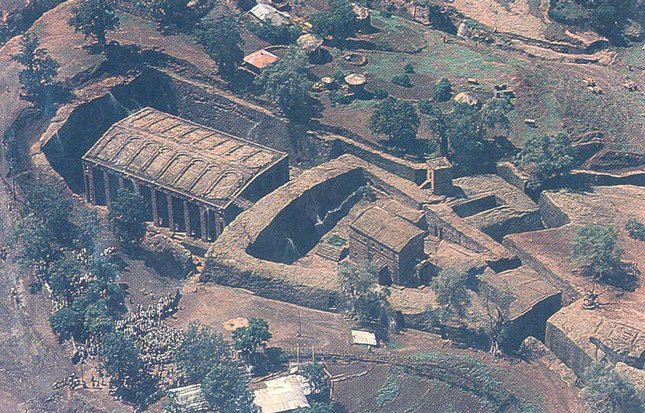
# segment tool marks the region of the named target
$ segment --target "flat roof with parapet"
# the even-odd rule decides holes
[[[387,246],[396,252],[400,252],[408,245],[411,240],[420,235],[424,235],[424,232],[407,221],[397,216],[390,213],[378,206],[374,206],[363,211],[354,221],[351,225],[352,228],[370,237]]]
[[[199,202],[219,208],[226,208],[256,176],[287,157],[285,153],[189,121],[151,108],[144,108],[113,125],[92,147],[82,158],[87,161],[184,196]]]

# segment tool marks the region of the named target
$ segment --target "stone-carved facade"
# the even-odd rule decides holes
[[[82,158],[86,198],[87,202],[109,206],[119,188],[125,187],[142,195],[147,205],[150,220],[156,225],[166,227],[206,241],[212,241],[220,235],[226,225],[242,210],[287,181],[289,177],[288,156],[282,152],[226,134],[150,108],[145,108],[113,125]]]
[[[379,207],[371,207],[361,213],[350,226],[349,246],[350,258],[353,262],[368,261],[375,265],[379,273],[379,282],[387,285],[392,283],[399,284],[404,284],[415,275],[415,269],[418,262],[424,258],[424,232],[407,221]]]

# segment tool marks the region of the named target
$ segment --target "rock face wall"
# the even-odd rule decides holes
[[[365,184],[365,179],[361,169],[355,169],[338,175],[311,187],[287,205],[258,235],[257,239],[248,247],[247,252],[258,258],[276,262],[290,263],[303,256],[315,246],[328,228],[332,228],[336,223],[362,196],[361,189]]]
[[[583,374],[593,363],[605,359],[612,363],[622,362],[634,368],[642,370],[645,363],[645,323],[643,323],[642,314],[632,308],[612,309],[599,309],[591,311],[583,309],[579,301],[551,316],[547,323],[545,343],[559,358],[579,375]],[[619,313],[612,314],[613,310]]]

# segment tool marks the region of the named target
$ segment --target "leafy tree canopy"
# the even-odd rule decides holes
[[[391,142],[398,144],[409,144],[416,139],[418,130],[420,123],[419,117],[415,107],[411,102],[403,101],[392,97],[388,97],[377,104],[370,118],[370,128],[373,133],[386,135]]]
[[[311,83],[308,79],[307,59],[305,54],[299,49],[292,47],[287,52],[285,56],[280,60],[265,68],[257,78],[256,83],[264,90],[264,94],[274,101],[286,116],[293,120],[303,121],[308,120],[311,113],[311,108],[309,92]]]
[[[34,263],[47,260],[52,252],[51,244],[52,240],[52,235],[47,229],[43,221],[34,214],[30,213],[20,219],[12,229],[10,239],[18,245],[21,257],[20,262],[27,265]]]
[[[613,226],[596,224],[587,224],[578,229],[575,239],[572,246],[572,254],[578,259],[589,275],[599,280],[611,278],[614,274],[620,270],[622,250],[617,243],[617,232]]]
[[[33,214],[37,217],[42,220],[47,230],[53,239],[62,239],[70,234],[71,226],[69,222],[69,218],[72,205],[70,197],[68,196],[62,183],[43,175],[34,180],[35,181],[23,189],[25,200],[22,205],[22,214]]]
[[[346,0],[329,0],[330,10],[317,12],[311,15],[309,20],[313,27],[313,32],[323,37],[330,36],[336,39],[345,39],[354,35],[358,30],[357,17],[350,2]]]
[[[445,312],[445,318],[449,318],[453,316],[463,317],[471,300],[467,288],[467,282],[468,276],[466,272],[451,267],[439,273],[432,281],[431,287],[435,293],[437,302]]]
[[[148,12],[152,17],[158,21],[162,27],[167,27],[174,26],[180,28],[187,24],[192,17],[192,11],[189,6],[190,0],[137,0],[137,3],[140,8]]]
[[[116,12],[116,0],[83,0],[77,6],[72,9],[72,15],[69,20],[69,24],[78,32],[82,33],[86,38],[95,37],[98,43],[103,48],[106,44],[106,32],[115,30],[120,25],[120,19]]]
[[[645,405],[639,397],[637,392],[631,383],[621,375],[613,369],[604,365],[598,364],[593,367],[586,373],[585,384],[582,394],[588,406],[589,413],[632,413],[643,412],[645,409]]]
[[[19,51],[13,57],[14,60],[26,67],[18,73],[21,85],[26,96],[31,98],[38,99],[46,97],[48,88],[53,86],[55,77],[60,66],[48,53],[46,49],[40,47],[40,43],[38,37],[32,33],[27,33],[23,37]]]
[[[625,228],[628,232],[631,238],[641,241],[645,241],[645,224],[644,224],[637,220],[632,218],[633,219],[629,219],[625,225]]]
[[[220,334],[212,331],[209,327],[200,325],[196,323],[191,323],[185,335],[184,339],[175,352],[175,360],[180,367],[187,375],[190,380],[194,383],[199,383],[206,377],[212,366],[221,363],[230,363],[229,354],[229,347]]]
[[[534,137],[528,140],[524,147],[516,157],[516,161],[521,168],[529,173],[531,181],[535,182],[535,185],[540,186],[549,180],[569,173],[573,167],[574,159],[574,154],[572,145],[568,135],[562,134],[554,136],[544,136]]]
[[[265,347],[267,342],[272,336],[269,330],[269,326],[266,320],[255,318],[250,318],[248,326],[238,328],[233,331],[234,348],[242,353],[242,355],[254,357],[252,356],[260,350],[258,349]]]
[[[220,75],[226,79],[231,79],[235,73],[238,65],[241,63],[244,56],[241,46],[244,43],[241,36],[241,29],[239,16],[231,14],[225,14],[214,17],[207,17],[203,19],[197,30],[197,37],[199,41],[205,48],[208,54],[217,61]]]
[[[100,353],[102,365],[104,370],[110,378],[110,385],[116,389],[116,395],[123,397],[127,402],[145,406],[149,401],[150,397],[156,390],[156,383],[153,378],[148,372],[144,363],[140,357],[140,351],[136,344],[128,340],[121,333],[115,333],[107,335],[103,340]]]
[[[125,248],[129,250],[139,245],[145,235],[146,229],[145,219],[146,215],[145,203],[142,196],[134,193],[126,188],[119,188],[115,198],[116,199],[112,200],[108,214],[108,219],[112,230],[120,244]]]
[[[205,377],[201,385],[202,391],[211,408],[221,413],[254,413],[257,411],[253,404],[253,399],[247,388],[247,383],[241,375],[236,365],[232,363],[218,363],[213,366]]]
[[[452,86],[450,82],[447,78],[443,78],[434,85],[433,92],[433,100],[437,102],[443,102],[447,101],[451,98],[452,92]]]
[[[324,365],[320,363],[313,363],[311,364],[307,364],[303,367],[301,369],[299,373],[309,381],[312,387],[312,394],[315,395],[318,400],[327,400],[329,396],[330,387],[327,375],[324,370]]]

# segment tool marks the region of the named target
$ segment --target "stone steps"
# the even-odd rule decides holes
[[[316,253],[320,256],[327,259],[331,260],[335,262],[339,262],[343,258],[346,248],[345,246],[341,247],[337,246],[327,243],[321,243]]]

